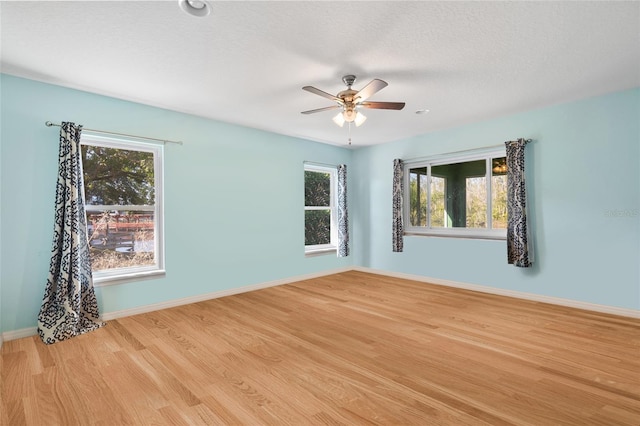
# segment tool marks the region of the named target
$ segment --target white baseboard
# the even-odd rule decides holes
[[[0,338],[5,341],[15,340],[20,338],[29,337],[37,334],[37,327],[30,327],[11,331],[3,332]]]
[[[203,301],[262,289],[335,274],[352,270],[434,284],[505,296],[597,312],[635,318],[640,318],[640,310],[629,309],[553,297],[491,287],[417,275],[381,270],[365,267],[356,266],[335,269],[240,287],[183,298],[127,309],[103,313],[100,318],[105,321]],[[0,348],[3,342],[32,336],[37,334],[37,327],[30,327],[17,330],[0,333]]]
[[[344,272],[352,270],[351,266],[329,270],[261,283],[224,290],[183,298],[122,310],[106,312],[101,315],[101,319],[105,321],[174,307],[227,296],[233,295],[296,282]],[[6,341],[29,337],[37,334],[37,327],[30,327],[12,331],[3,332],[0,337]]]
[[[609,314],[634,318],[640,318],[640,310],[630,309],[573,300],[510,290],[474,284],[453,281],[410,274],[388,271],[356,266],[352,270],[399,278],[439,285],[464,289],[486,293],[505,296],[527,300],[592,311]]]
[[[348,271],[353,269],[350,267],[336,269],[282,279],[224,290],[183,298],[122,310],[103,313],[100,318],[105,321],[130,316],[179,306],[203,301],[257,290],[320,277]]]

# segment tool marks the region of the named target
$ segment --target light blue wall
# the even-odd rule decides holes
[[[1,272],[2,264],[2,225],[1,227],[2,219],[2,198],[0,192],[0,347],[3,343],[2,335],[3,327],[2,305],[3,307],[2,298],[3,289]],[[2,153],[1,144],[3,137],[4,128],[4,124],[2,120],[2,116],[0,113],[0,188],[2,188],[3,177],[2,172]],[[0,108],[1,110],[2,90],[2,81],[0,78]]]
[[[72,121],[88,127],[185,141],[183,146],[168,144],[165,149],[165,190],[166,278],[96,288],[97,296],[103,313],[243,286],[303,275],[352,265],[352,257],[338,259],[331,255],[305,258],[303,228],[303,160],[332,164],[345,163],[351,168],[351,150],[260,131],[6,75],[1,75],[1,112],[1,270],[2,314],[0,332],[34,327],[45,287],[51,247],[59,128],[46,128],[44,121]]]
[[[640,89],[623,92],[424,135],[402,141],[353,151],[9,76],[1,74],[0,204],[0,333],[35,326],[46,280],[52,236],[58,129],[44,127],[44,121],[73,121],[93,128],[185,140],[184,146],[167,145],[165,152],[166,278],[97,288],[102,313],[355,265],[626,308],[640,309],[640,142]],[[505,242],[406,236],[404,253],[391,253],[391,167],[393,158],[407,159],[493,145],[519,137],[535,139],[528,147],[528,177],[537,260],[535,267],[527,271],[506,265]],[[303,257],[303,168],[304,160],[334,164],[349,164],[349,198],[353,255],[342,260],[331,256]],[[609,211],[622,212],[623,216],[609,215]]]
[[[358,225],[354,232],[359,248],[355,263],[373,268],[618,307],[640,309],[640,129],[640,88],[429,134],[401,141],[359,150],[354,159],[356,197],[359,201]],[[418,237],[405,237],[404,253],[391,253],[391,197],[392,163],[394,158],[410,159],[432,155],[494,145],[521,137],[535,140],[527,148],[527,175],[536,257],[535,267],[523,270],[506,264],[506,242],[496,241]]]

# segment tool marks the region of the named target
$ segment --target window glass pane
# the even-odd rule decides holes
[[[329,209],[324,210],[305,210],[305,245],[331,244],[331,213]]]
[[[327,172],[323,172],[309,171],[305,170],[305,206],[318,206],[329,207],[331,199],[331,175]]]
[[[89,145],[81,145],[86,204],[101,205],[154,205],[155,201],[154,184],[154,154],[150,152],[123,149]]]
[[[431,207],[432,219],[432,227],[439,227],[482,228],[486,227],[486,161],[483,159],[474,161],[432,166],[431,171],[432,177],[442,179],[442,190],[444,202]],[[442,221],[440,221],[439,216],[442,209],[444,210],[442,214]],[[436,185],[435,178],[431,185]]]
[[[446,182],[445,178],[431,175],[431,202],[430,206],[431,224],[432,227],[445,227],[446,214],[445,213],[445,202]]]
[[[492,202],[492,229],[506,229],[507,225],[507,179],[506,174],[507,170],[506,157],[502,157],[492,159]]]
[[[486,177],[472,177],[466,179],[466,228],[487,228],[487,188]]]
[[[427,226],[427,167],[421,167],[419,168],[410,169],[409,175],[410,195],[410,222],[411,226]]]
[[[86,211],[87,219],[87,227],[93,271],[142,266],[155,264],[155,248],[154,215],[153,211],[145,211],[109,210],[105,211],[93,210],[88,206]]]

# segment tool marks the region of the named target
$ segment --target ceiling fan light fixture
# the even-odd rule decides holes
[[[179,5],[182,10],[187,13],[193,16],[200,17],[204,17],[210,14],[211,8],[207,1],[195,0],[178,0]]]
[[[354,120],[356,127],[358,127],[364,123],[366,121],[367,117],[363,114],[359,112],[357,112]]]
[[[341,112],[334,116],[333,119],[334,123],[339,126],[342,127],[343,127],[346,120],[345,119],[343,116],[343,112]]]
[[[355,109],[355,108],[347,106],[344,110],[343,113],[344,120],[348,122],[353,122],[356,118],[357,113]]]

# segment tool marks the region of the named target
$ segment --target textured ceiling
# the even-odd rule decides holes
[[[303,116],[300,111],[332,105],[331,101],[300,89],[307,84],[334,94],[345,88],[340,78],[345,74],[357,75],[355,90],[377,77],[390,84],[368,100],[407,102],[403,111],[362,110],[369,119],[360,127],[351,129],[354,147],[376,144],[549,105],[640,86],[640,2],[483,2],[325,1],[277,2],[211,1],[212,13],[203,19],[184,14],[176,1],[133,1],[43,1],[1,2],[1,72],[279,133],[339,145],[347,144],[348,129],[337,127],[331,119],[335,111]],[[429,109],[428,114],[415,114],[418,109]]]

